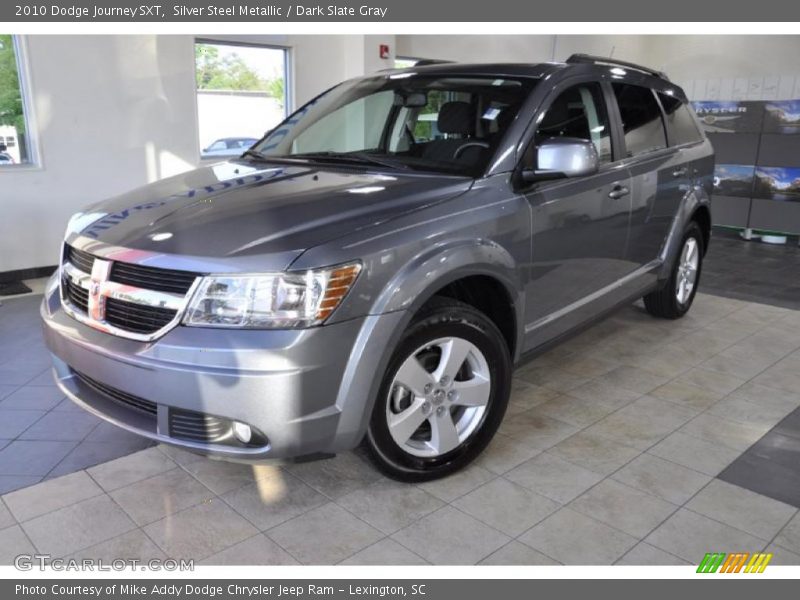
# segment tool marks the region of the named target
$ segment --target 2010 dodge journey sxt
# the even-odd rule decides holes
[[[85,209],[69,222],[59,269],[49,284],[41,310],[59,387],[80,406],[129,431],[214,457],[243,461],[327,456],[365,443],[376,464],[391,477],[418,481],[442,476],[471,462],[488,444],[503,418],[509,396],[513,365],[619,305],[642,297],[650,314],[671,319],[682,316],[692,304],[709,238],[713,153],[680,89],[662,74],[637,65],[576,54],[563,64],[431,64],[380,73],[340,84],[303,106],[239,158],[169,178]]]

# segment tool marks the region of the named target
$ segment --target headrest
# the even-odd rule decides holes
[[[454,134],[469,135],[473,133],[474,129],[473,108],[468,102],[453,101],[443,104],[438,114],[437,125],[439,132],[447,134]]]

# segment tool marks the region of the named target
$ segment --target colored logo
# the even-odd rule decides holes
[[[696,570],[697,573],[763,573],[773,556],[773,553],[733,553],[729,554],[723,553],[707,553]]]

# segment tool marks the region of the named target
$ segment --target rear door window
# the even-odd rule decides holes
[[[685,144],[698,142],[703,139],[694,117],[686,103],[670,95],[659,92],[658,95],[664,110],[666,121],[667,130],[669,134],[670,144],[674,146]]]
[[[613,82],[612,86],[617,102],[623,127],[627,157],[634,157],[667,147],[667,141],[661,111],[652,90],[641,86]]]

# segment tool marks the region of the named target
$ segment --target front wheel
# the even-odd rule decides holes
[[[704,253],[704,240],[701,229],[696,222],[692,222],[685,232],[681,249],[673,266],[670,278],[662,288],[644,296],[645,306],[649,313],[657,317],[671,319],[680,318],[689,310],[696,294],[700,278]]]
[[[409,327],[392,356],[373,410],[366,437],[367,448],[376,465],[388,476],[403,481],[426,481],[442,477],[467,465],[487,446],[502,420],[510,394],[511,362],[507,345],[500,331],[485,315],[466,304],[446,298],[436,298],[421,310]]]

